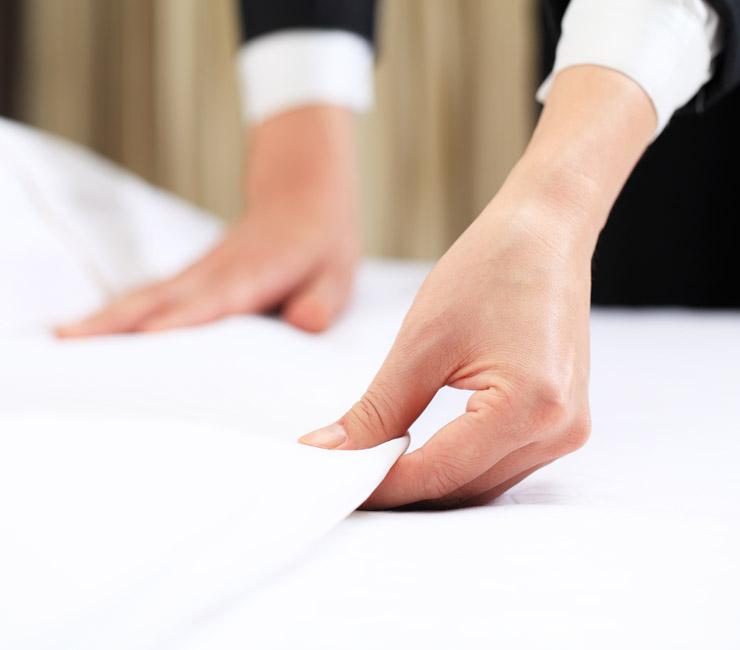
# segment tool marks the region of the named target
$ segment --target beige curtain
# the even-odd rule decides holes
[[[143,176],[229,219],[242,210],[241,173],[244,144],[234,66],[238,31],[233,0],[24,0],[25,26],[20,96],[21,115],[24,120],[82,143],[127,166]],[[360,120],[361,164],[363,175],[363,215],[368,253],[420,257],[438,256],[490,198],[523,148],[533,123],[533,0],[386,0],[382,8],[376,110]]]
[[[22,82],[20,97],[21,117],[30,123],[61,134],[86,145],[127,166],[148,179],[228,218],[239,213],[241,204],[241,165],[243,141],[233,64],[238,35],[233,0],[24,0],[25,24]]]

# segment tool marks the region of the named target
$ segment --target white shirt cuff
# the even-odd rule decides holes
[[[251,123],[259,122],[279,112],[307,104],[329,104],[342,106],[358,112],[367,111],[373,104],[373,50],[367,40],[349,31],[318,29],[280,30],[257,38],[240,48],[238,63],[244,117]]]
[[[544,104],[555,74],[569,66],[586,64],[600,65],[623,73],[641,86],[654,104],[658,120],[656,136],[661,132],[675,111],[691,99],[712,76],[712,60],[721,47],[718,15],[704,0],[572,0],[563,18],[561,39],[558,44],[554,68],[537,93],[537,99]]]

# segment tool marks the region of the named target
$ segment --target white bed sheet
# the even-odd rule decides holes
[[[205,329],[157,335],[63,342],[50,337],[50,327],[103,304],[112,294],[175,271],[209,246],[223,229],[215,218],[66,143],[0,119],[0,190],[5,200],[0,216],[0,467],[0,647],[18,650],[149,648],[177,645],[189,631],[203,625],[221,604],[260,588],[272,575],[353,510],[370,494],[408,443],[405,437],[368,450],[338,453],[297,445],[297,436],[340,413],[338,385],[355,388],[365,369],[326,364],[336,354],[351,362],[356,342],[345,335],[326,337],[324,344],[268,318],[237,319]]]
[[[740,318],[737,314],[595,312],[593,319],[593,380],[594,434],[585,449],[542,470],[487,507],[447,513],[356,513],[307,551],[280,575],[210,613],[208,621],[187,626],[182,647],[202,649],[261,648],[489,647],[532,648],[737,648],[740,644],[740,415],[738,396]],[[364,267],[353,307],[330,336],[295,335],[279,322],[261,318],[236,318],[222,324],[179,333],[62,344],[34,339],[14,339],[12,355],[27,361],[2,389],[4,412],[38,412],[41,403],[49,413],[63,413],[73,402],[89,411],[168,415],[231,426],[258,423],[261,432],[287,442],[297,433],[332,418],[359,394],[378,364],[425,269],[413,266],[371,263]],[[444,390],[412,430],[414,446],[463,407],[465,392]],[[266,347],[274,351],[274,363],[253,363],[253,357]],[[291,406],[279,410],[265,395],[285,394]],[[146,373],[126,373],[138,363],[146,364]]]
[[[183,636],[205,624],[213,611],[262,587],[273,575],[355,509],[368,495],[405,447],[403,438],[359,453],[330,454],[248,433],[255,423],[247,418],[239,430],[163,417],[79,416],[50,415],[0,418],[0,647],[23,650],[156,648],[181,645]]]
[[[355,513],[322,538],[349,506],[350,498],[315,530],[260,577],[247,573],[243,592],[225,579],[221,596],[208,602],[207,615],[146,629],[144,637],[162,647],[219,650],[235,648],[582,648],[706,648],[734,650],[740,647],[740,314],[597,311],[593,318],[593,438],[584,449],[537,472],[489,506],[447,513]],[[76,211],[63,212],[78,230],[81,250],[48,230],[48,218],[22,240],[35,257],[15,256],[12,244],[0,249],[0,263],[10,274],[1,289],[18,299],[4,322],[16,319],[0,339],[0,413],[6,422],[45,417],[74,421],[81,411],[93,422],[114,418],[110,431],[121,433],[121,416],[141,422],[185,420],[184,431],[209,431],[216,440],[258,432],[267,466],[279,466],[298,434],[331,420],[361,394],[381,360],[426,269],[424,265],[370,262],[363,267],[353,305],[335,329],[323,336],[300,334],[272,318],[233,318],[212,326],[171,333],[58,343],[37,330],[72,310],[70,300],[43,301],[50,276],[53,292],[76,291],[76,311],[105,300],[106,291],[90,279],[90,263],[120,289],[184,263],[219,232],[208,217],[75,152],[79,174],[100,173],[100,183],[111,183],[124,205],[130,195],[139,196],[138,212],[156,204],[163,220],[131,222],[129,208],[116,213],[117,228],[126,227],[128,253],[106,257],[122,239],[94,234],[97,221],[80,222]],[[412,430],[413,447],[463,408],[466,392],[443,389]],[[114,617],[113,624],[89,627],[93,647],[147,647],[129,644],[131,628]],[[170,258],[158,268],[156,246],[129,269],[130,250],[143,250],[152,226]],[[160,590],[151,606],[149,623],[181,600]],[[64,275],[76,253],[94,247],[100,262],[84,251],[84,271]],[[222,495],[238,493],[239,473],[225,476]],[[6,509],[23,504],[24,496],[5,492],[0,499]],[[39,208],[20,190],[17,205],[34,214]],[[14,594],[0,576],[0,602],[13,603]],[[93,215],[95,201],[85,201],[84,215]],[[39,180],[60,172],[57,167],[40,172]],[[23,139],[23,131],[9,125],[5,131]],[[159,581],[175,593],[183,584]],[[218,449],[209,453],[211,468],[218,460]],[[121,259],[119,266],[105,270],[110,259]],[[325,492],[310,487],[319,504]],[[388,457],[372,465],[379,474]],[[5,557],[6,577],[14,567]],[[46,269],[35,276],[25,270]]]
[[[220,624],[194,637],[188,649],[279,648],[514,648],[518,649],[669,648],[737,649],[740,642],[740,314],[701,314],[678,311],[596,311],[593,317],[593,436],[586,448],[539,471],[488,506],[451,512],[356,513],[326,537],[310,556],[263,591],[226,614]],[[412,446],[417,446],[434,428],[459,412],[465,396],[444,391],[412,430]]]

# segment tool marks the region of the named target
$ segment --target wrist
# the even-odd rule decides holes
[[[544,243],[549,252],[572,259],[591,259],[599,234],[607,219],[609,207],[598,187],[589,176],[573,166],[544,162],[525,155],[514,168],[502,187],[483,213],[493,220],[506,223],[507,228],[521,233],[536,242]]]
[[[597,66],[584,66],[567,68],[556,76],[545,107],[526,151],[509,176],[493,202],[508,207],[502,214],[516,215],[523,225],[568,253],[576,252],[583,257],[590,257],[617,195],[654,133],[656,116],[649,98],[635,82],[618,72]]]
[[[246,174],[246,191],[249,204],[279,201],[288,196],[303,200],[310,200],[317,194],[353,195],[356,191],[356,160],[354,116],[350,110],[339,107],[323,106],[306,106],[281,113],[262,122],[254,128],[251,134]]]

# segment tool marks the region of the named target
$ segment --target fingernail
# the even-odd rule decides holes
[[[298,442],[302,444],[329,449],[337,448],[347,441],[347,434],[345,428],[338,422],[328,426],[309,433],[299,438]]]

